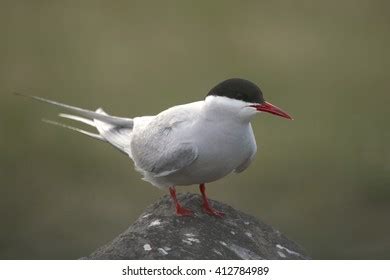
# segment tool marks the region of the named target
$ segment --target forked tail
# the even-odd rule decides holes
[[[65,118],[84,123],[96,129],[98,133],[94,133],[61,123],[54,121],[44,119],[43,121],[47,123],[63,127],[83,134],[98,140],[109,143],[131,157],[130,145],[132,129],[133,129],[133,119],[111,116],[106,113],[100,108],[95,111],[91,111],[42,98],[41,97],[31,96],[15,93],[15,94],[31,98],[36,100],[54,105],[68,110],[79,115],[64,114],[62,113],[58,116]]]

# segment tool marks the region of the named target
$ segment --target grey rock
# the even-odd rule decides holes
[[[195,194],[187,193],[178,195],[179,201],[186,207],[194,210],[194,217],[179,217],[175,215],[170,197],[165,196],[151,206],[124,232],[110,242],[83,259],[251,259],[309,259],[300,246],[288,239],[277,230],[253,217],[220,202],[210,200],[213,206],[226,214],[224,218],[210,216],[202,212],[201,205],[201,197]]]

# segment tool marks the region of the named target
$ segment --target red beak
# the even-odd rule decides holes
[[[250,106],[253,107],[257,109],[257,111],[261,111],[270,113],[285,118],[292,120],[293,120],[291,116],[287,113],[283,111],[283,110],[272,104],[268,102],[262,102],[264,103],[253,105]]]

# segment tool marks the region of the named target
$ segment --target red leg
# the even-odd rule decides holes
[[[206,195],[205,189],[205,184],[200,184],[199,187],[200,190],[202,195],[203,201],[202,207],[205,212],[210,215],[222,218],[225,214],[222,212],[216,210],[210,205]]]
[[[175,205],[176,211],[176,215],[181,216],[193,216],[193,212],[189,209],[183,207],[178,201],[176,195],[176,191],[175,187],[171,187],[169,188],[170,194],[171,196]]]

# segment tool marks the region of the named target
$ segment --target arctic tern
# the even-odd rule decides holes
[[[93,133],[53,121],[46,122],[65,127],[110,144],[127,155],[133,160],[136,170],[140,172],[146,181],[161,189],[168,189],[173,200],[177,216],[190,216],[194,213],[181,205],[176,196],[176,186],[198,185],[203,199],[202,209],[208,214],[219,217],[225,215],[211,206],[205,193],[205,184],[219,179],[233,172],[239,173],[245,170],[250,164],[256,154],[257,148],[256,142],[250,121],[258,112],[266,112],[288,119],[292,119],[286,112],[266,101],[259,87],[250,81],[238,78],[233,78],[221,82],[211,89],[204,100],[172,107],[154,116],[146,116],[130,118],[126,118],[109,115],[99,107],[95,112],[34,96],[28,96],[37,100],[61,107],[76,115],[64,114],[59,114],[61,117],[81,122],[96,128],[97,133]]]

